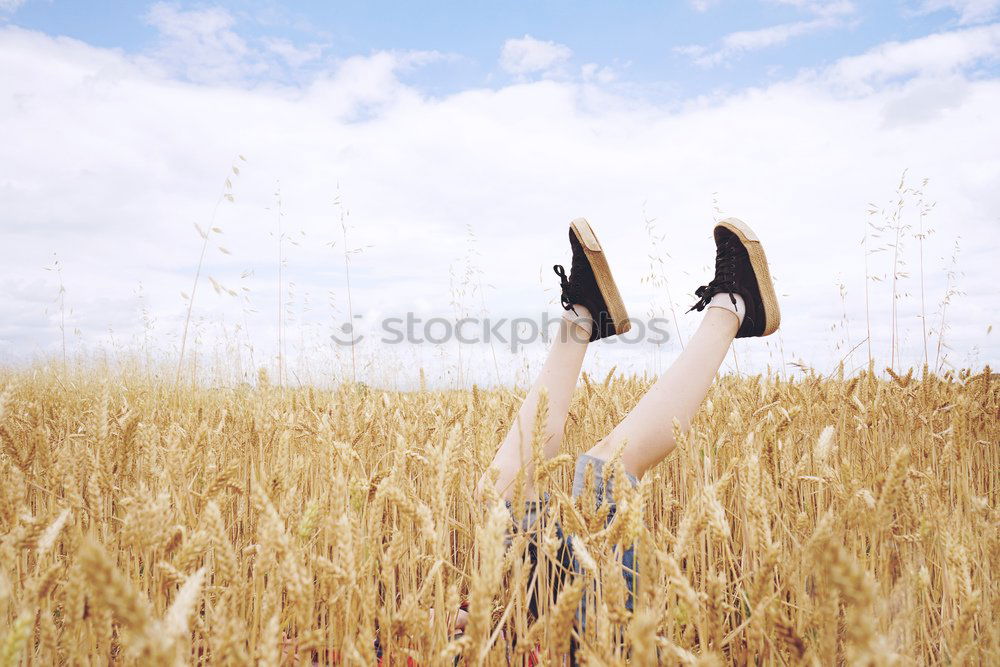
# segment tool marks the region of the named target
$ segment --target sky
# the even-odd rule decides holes
[[[928,364],[937,370],[997,363],[998,302],[993,271],[1000,238],[1000,0],[704,0],[620,3],[586,2],[67,2],[59,0],[0,0],[0,364],[74,359],[176,361],[183,338],[186,358],[201,369],[250,380],[262,366],[275,378],[281,349],[288,382],[332,382],[347,376],[398,387],[527,381],[543,357],[544,344],[384,344],[377,335],[387,317],[533,319],[559,314],[556,263],[568,264],[567,222],[584,215],[601,237],[631,316],[670,319],[666,343],[603,342],[593,346],[588,370],[659,373],[695,330],[700,314],[685,314],[695,288],[711,279],[713,221],[733,215],[751,224],[765,243],[782,305],[782,328],[774,337],[737,342],[726,370],[787,373],[862,368]],[[348,326],[364,340],[353,347],[332,343]]]

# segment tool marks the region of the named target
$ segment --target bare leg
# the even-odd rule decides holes
[[[590,312],[578,304],[575,315],[569,311],[560,323],[560,329],[553,341],[543,368],[525,398],[506,437],[500,446],[491,465],[499,472],[496,484],[497,492],[503,499],[511,500],[515,490],[514,482],[521,469],[525,470],[525,498],[534,499],[538,496],[532,482],[533,474],[531,445],[533,430],[541,392],[545,390],[548,400],[548,411],[542,435],[543,454],[546,459],[557,455],[562,442],[570,401],[577,382],[593,325]],[[488,479],[488,472],[480,482],[480,489]]]
[[[664,458],[676,447],[673,431],[673,420],[678,419],[683,433],[689,428],[690,422],[701,404],[738,330],[739,320],[736,314],[721,308],[709,307],[697,331],[682,353],[617,427],[587,453],[607,461],[624,444],[622,459],[625,470],[638,478]]]

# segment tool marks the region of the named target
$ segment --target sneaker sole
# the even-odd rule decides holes
[[[716,224],[736,234],[747,250],[753,271],[757,280],[764,309],[766,322],[764,331],[760,336],[767,336],[776,331],[780,324],[780,311],[767,260],[760,240],[747,224],[736,218],[729,218]]]
[[[630,330],[631,324],[619,291],[613,278],[604,252],[601,245],[587,220],[583,218],[577,218],[570,223],[571,229],[584,250],[592,269],[600,291],[604,299],[617,336]]]

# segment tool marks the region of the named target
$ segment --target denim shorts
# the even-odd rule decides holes
[[[555,534],[559,542],[556,559],[545,559],[543,567],[539,571],[538,544],[536,539],[529,539],[527,549],[531,562],[532,574],[537,574],[538,579],[547,578],[554,602],[568,572],[581,573],[581,568],[573,554],[573,535],[565,535],[558,521],[555,526]],[[593,467],[594,487],[597,507],[606,505],[608,510],[605,525],[609,525],[616,515],[617,507],[614,497],[614,479],[606,480],[604,474],[605,461],[587,454],[581,454],[576,461],[572,493],[574,498],[580,497],[584,490],[587,467]],[[514,532],[531,532],[535,535],[539,534],[540,521],[546,514],[546,508],[549,500],[547,496],[540,501],[526,501],[523,519],[511,527]],[[632,545],[624,549],[621,556],[622,574],[628,592],[626,606],[630,612],[633,608],[638,572],[634,549]],[[532,614],[537,617],[538,613],[536,587],[531,587],[529,607]],[[637,485],[636,477],[626,473],[627,480],[633,487]],[[512,512],[512,505],[508,500],[507,509]],[[581,603],[581,621],[583,603]]]

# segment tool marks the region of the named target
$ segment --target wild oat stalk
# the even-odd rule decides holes
[[[902,269],[905,265],[903,240],[905,234],[911,226],[905,223],[903,217],[903,212],[906,202],[906,196],[913,191],[906,185],[907,170],[904,170],[897,188],[895,203],[890,211],[887,223],[888,230],[892,232],[894,239],[887,245],[893,249],[891,268],[891,318],[890,368],[895,369],[897,357],[899,353],[899,329],[898,302],[905,295],[900,293],[899,281],[910,276]]]
[[[218,209],[224,200],[234,204],[235,200],[232,190],[232,177],[238,177],[240,172],[237,162],[246,162],[245,156],[237,155],[230,167],[231,175],[227,174],[222,191],[213,208],[207,231],[201,228],[198,224],[194,223],[195,228],[202,240],[202,244],[194,278],[191,295],[181,292],[182,297],[188,304],[181,340],[181,346],[179,351],[175,385],[179,386],[192,310],[206,253],[212,233],[220,233],[215,225]],[[223,250],[224,255],[229,253]]]
[[[953,246],[953,250],[946,271],[947,282],[945,292],[939,305],[940,318],[937,330],[937,337],[936,354],[934,367],[936,372],[940,372],[947,355],[943,351],[949,348],[945,342],[945,334],[949,328],[946,318],[947,308],[955,297],[964,293],[957,287],[958,278],[962,275],[958,268],[957,260],[961,249],[960,244],[960,239],[956,239]]]
[[[62,272],[62,266],[59,261],[57,255],[53,252],[53,265],[50,267],[44,267],[44,270],[55,272],[59,283],[59,287],[56,299],[59,303],[60,318],[61,352],[62,368],[64,375],[67,367],[66,339],[65,330],[65,294],[66,292]]]
[[[919,198],[917,203],[918,217],[918,230],[916,235],[919,249],[919,270],[921,309],[921,320],[924,354],[924,365],[925,373],[929,363],[928,333],[926,307],[924,261],[924,240],[935,231],[931,228],[925,227],[925,220],[937,203],[927,203],[924,198],[924,192],[929,181],[925,177],[918,192]]]
[[[283,386],[285,381],[284,315],[283,300],[284,289],[283,272],[285,264],[283,245],[285,237],[282,228],[283,216],[281,191],[279,182],[274,193],[275,200],[276,230],[275,236],[277,247],[277,280],[276,289],[277,303],[276,314],[277,336],[277,373],[279,386]]]
[[[362,252],[368,246],[351,248],[348,242],[348,235],[350,211],[344,205],[340,188],[338,183],[337,194],[332,203],[338,212],[338,221],[340,226],[342,238],[342,251],[344,262],[348,304],[348,320],[353,328],[354,323],[353,296],[351,282],[351,257]],[[351,345],[352,382],[357,383],[357,365],[355,345]]]
[[[679,344],[683,351],[685,344],[680,329],[675,304],[670,292],[669,281],[666,276],[666,261],[672,257],[665,249],[666,234],[657,235],[656,218],[649,218],[644,205],[642,211],[645,229],[651,248],[649,256],[649,273],[642,278],[642,282],[650,284],[657,289],[662,287],[665,293]],[[649,316],[654,317],[655,313],[652,309]]]

